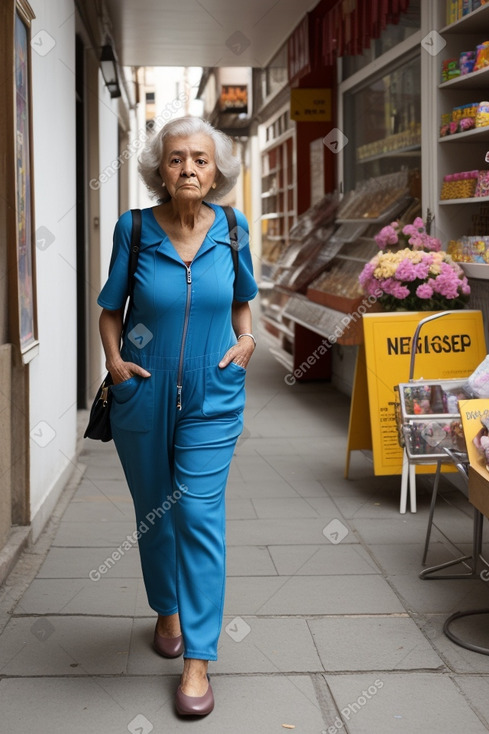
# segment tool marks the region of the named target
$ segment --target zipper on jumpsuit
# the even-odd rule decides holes
[[[186,282],[187,286],[186,293],[186,302],[184,322],[183,328],[177,380],[177,402],[176,406],[178,410],[182,410],[182,401],[181,396],[182,390],[183,364],[185,345],[188,328],[189,315],[190,311],[191,293],[191,285],[192,283],[190,266],[185,266],[187,271]]]

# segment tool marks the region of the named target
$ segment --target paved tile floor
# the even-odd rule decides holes
[[[224,625],[217,662],[210,665],[217,707],[211,717],[191,722],[177,719],[172,704],[182,662],[161,660],[149,647],[155,618],[146,601],[136,548],[130,546],[103,576],[95,572],[134,531],[133,510],[113,446],[84,441],[77,474],[65,492],[45,533],[22,557],[0,592],[0,733],[5,734],[125,734],[170,734],[192,730],[217,734],[279,734],[292,728],[298,734],[456,734],[480,734],[489,731],[489,658],[453,644],[442,632],[444,620],[455,610],[489,607],[489,584],[483,580],[419,580],[431,478],[419,480],[419,508],[416,514],[399,515],[399,477],[374,477],[368,455],[353,453],[349,480],[343,478],[350,400],[327,384],[285,385],[285,370],[272,359],[263,339],[249,371],[245,429],[237,448],[228,488],[228,583]],[[470,548],[472,525],[469,506],[463,495],[443,479],[443,496],[436,511],[429,563],[440,563]],[[489,645],[488,617],[473,617],[456,627],[462,635]]]

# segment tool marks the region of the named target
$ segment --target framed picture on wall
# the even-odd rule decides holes
[[[15,244],[17,285],[15,299],[14,329],[23,361],[28,363],[38,352],[36,305],[34,216],[33,195],[32,136],[31,89],[31,22],[34,16],[29,4],[24,0],[17,0],[14,24],[14,39],[13,44],[15,71],[14,98],[14,152],[16,233]]]

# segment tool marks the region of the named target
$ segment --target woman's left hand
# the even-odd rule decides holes
[[[249,336],[243,336],[238,342],[238,343],[229,349],[219,363],[219,368],[225,368],[228,364],[232,362],[246,369],[250,359],[254,351],[255,347],[254,341]]]

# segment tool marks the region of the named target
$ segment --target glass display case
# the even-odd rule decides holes
[[[379,76],[370,77],[361,88],[346,93],[344,97],[344,106],[345,134],[350,143],[345,147],[344,184],[345,191],[349,191],[366,179],[406,169],[420,168],[421,154],[421,65],[419,51],[416,55],[402,62],[398,66]],[[358,120],[362,120],[362,124],[358,125]]]

